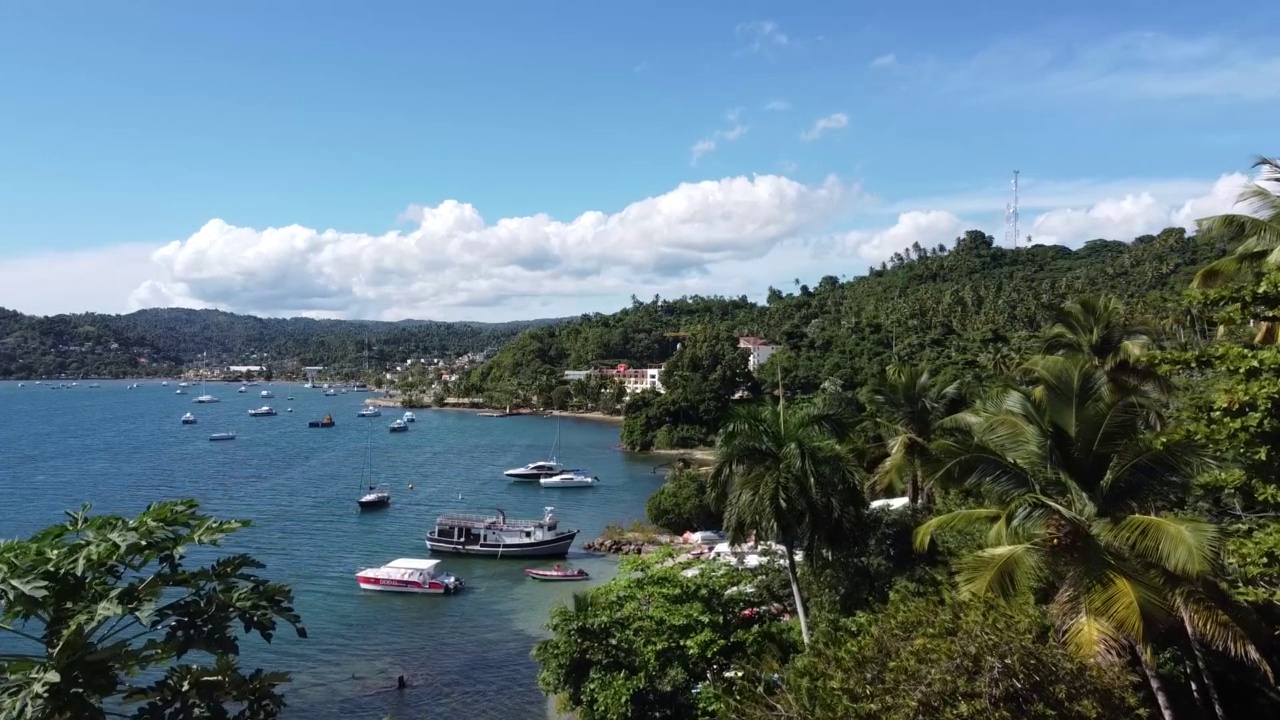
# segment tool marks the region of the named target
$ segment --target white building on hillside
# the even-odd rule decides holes
[[[745,336],[739,338],[739,348],[745,349],[749,351],[748,366],[749,370],[754,373],[777,351],[777,346],[757,337]]]

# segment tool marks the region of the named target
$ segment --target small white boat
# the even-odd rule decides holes
[[[89,388],[99,388],[102,386],[98,383],[91,383],[86,386]]]
[[[185,388],[185,387],[189,387],[189,383],[184,381],[178,383],[178,387]]]
[[[247,411],[250,417],[255,417],[276,416],[279,413],[269,406],[263,406],[260,408]]]
[[[206,404],[219,402],[218,398],[214,396],[208,394],[199,396],[192,401],[195,403]]]
[[[544,487],[590,487],[595,486],[599,482],[598,478],[592,476],[581,470],[570,470],[551,477],[546,477],[539,480],[540,485]]]
[[[210,436],[209,441],[224,441],[236,439],[236,433],[232,432],[225,432],[223,433],[215,433]]]
[[[326,396],[335,396],[338,394],[332,389],[326,389],[323,394]]]
[[[260,398],[266,399],[269,398],[274,398],[274,393],[270,390],[264,390],[260,392]]]
[[[397,419],[390,424],[389,428],[390,432],[406,432],[409,428],[408,424],[403,419]]]
[[[357,412],[357,417],[379,417],[382,413],[378,407],[366,407]]]
[[[187,392],[181,388],[177,388],[179,389],[176,389],[174,394],[177,395],[183,395],[187,394]]]
[[[247,393],[248,391],[247,385],[246,387],[242,385],[237,391],[237,393]]]
[[[550,569],[544,569],[528,568],[524,571],[527,576],[533,579],[541,581],[581,581],[589,579],[589,574],[583,569],[566,570],[557,564]]]
[[[407,411],[402,415],[402,420],[407,423],[416,421],[416,417],[413,412]]]
[[[188,424],[197,424],[197,419],[192,413],[188,412],[183,415],[181,419],[181,423],[185,425]]]
[[[451,573],[441,572],[437,566],[443,561],[412,558],[400,558],[380,567],[361,570],[356,575],[357,582],[362,589],[384,591],[436,594],[452,594],[463,587],[463,581]]]
[[[170,384],[166,381],[162,381],[161,386],[167,386]]]
[[[20,388],[24,387],[24,383],[18,383],[18,386],[16,386]]]
[[[346,388],[342,388],[344,389],[341,389],[340,394],[347,394],[348,390]]]
[[[290,395],[288,395],[286,399],[291,401],[294,400],[294,396]]]

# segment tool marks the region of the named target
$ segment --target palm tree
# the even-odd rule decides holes
[[[887,368],[884,379],[868,393],[867,402],[885,440],[886,457],[876,468],[870,478],[870,487],[879,494],[888,490],[901,491],[905,489],[911,505],[919,504],[925,493],[926,474],[924,466],[931,453],[930,447],[943,420],[957,409],[963,398],[959,382],[943,386],[934,379],[926,368],[894,363]]]
[[[1188,442],[1159,438],[1147,422],[1145,402],[1114,383],[1086,357],[1048,357],[1030,367],[1037,383],[1031,388],[1007,388],[991,394],[961,418],[970,431],[962,437],[937,443],[940,475],[960,482],[991,500],[991,507],[956,511],[936,517],[916,529],[916,547],[926,548],[935,532],[985,526],[985,547],[957,562],[957,581],[962,594],[1010,599],[1032,591],[1052,595],[1051,611],[1062,640],[1080,655],[1115,658],[1135,651],[1166,719],[1172,718],[1172,707],[1151,657],[1155,632],[1180,619],[1194,638],[1267,670],[1266,664],[1240,628],[1209,593],[1192,590],[1212,587],[1220,574],[1221,533],[1215,524],[1157,513],[1185,496],[1194,475],[1213,464],[1200,448]]]
[[[731,542],[741,542],[753,534],[761,541],[773,541],[782,546],[802,634],[806,646],[810,639],[807,615],[798,580],[795,555],[798,548],[813,553],[835,526],[846,526],[849,520],[866,506],[860,491],[862,469],[839,440],[847,436],[852,424],[843,406],[834,407],[820,401],[790,407],[760,403],[735,410],[721,430],[711,482],[715,504],[724,509],[724,526]]]
[[[1193,288],[1211,288],[1227,281],[1238,279],[1252,271],[1265,266],[1280,266],[1280,195],[1276,192],[1280,183],[1280,158],[1268,158],[1259,156],[1252,167],[1259,170],[1256,180],[1248,184],[1239,195],[1236,204],[1245,212],[1224,214],[1198,220],[1199,232],[1244,238],[1242,244],[1230,255],[1204,267],[1194,277]]]
[[[1243,238],[1243,242],[1229,255],[1202,268],[1193,279],[1192,287],[1196,289],[1212,289],[1230,282],[1251,279],[1258,270],[1280,268],[1280,190],[1280,159],[1259,156],[1253,166],[1258,172],[1257,178],[1242,190],[1235,203],[1243,212],[1226,214],[1204,218],[1197,223],[1201,233]],[[1280,340],[1280,323],[1270,319],[1258,322],[1255,342],[1259,344],[1274,344]]]

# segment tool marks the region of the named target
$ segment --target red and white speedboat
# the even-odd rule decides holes
[[[533,568],[525,569],[525,574],[531,578],[542,581],[572,581],[585,580],[589,579],[589,574],[584,570],[580,569],[566,570],[557,565],[550,569],[535,569]]]
[[[440,594],[451,594],[462,588],[463,581],[451,573],[437,571],[440,560],[409,558],[399,558],[381,567],[362,570],[355,575],[361,589],[383,591]]]

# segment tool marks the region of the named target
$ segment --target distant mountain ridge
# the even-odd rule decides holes
[[[342,320],[302,318],[266,318],[220,311],[177,308],[149,309],[121,315],[90,313],[37,316],[0,308],[0,378],[52,377],[57,375],[114,376],[162,374],[206,359],[212,364],[264,364],[282,371],[293,365],[322,365],[341,373],[355,374],[364,368],[367,347],[369,368],[379,368],[411,358],[452,357],[500,348],[524,330],[561,323],[565,318],[489,323],[470,321],[449,322],[409,319],[397,321]]]

